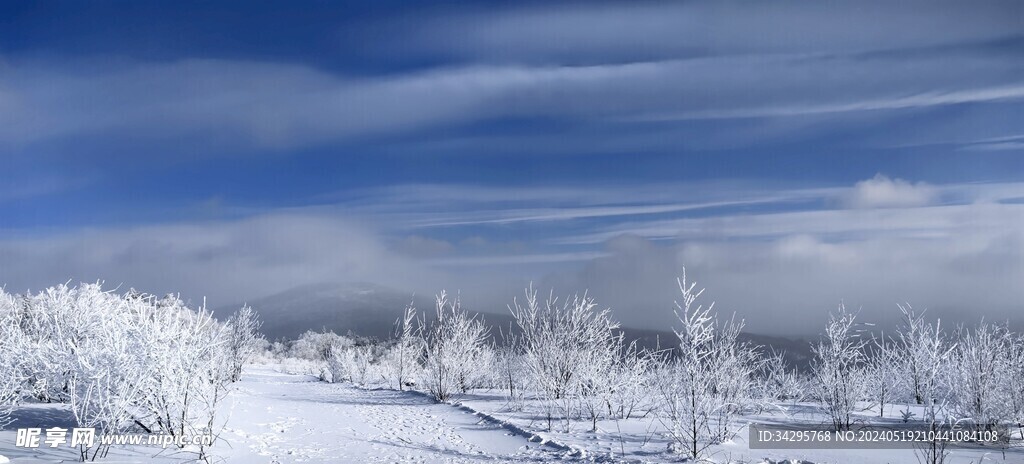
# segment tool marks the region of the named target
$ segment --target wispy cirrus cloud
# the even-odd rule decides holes
[[[116,138],[125,136],[159,139],[190,137],[218,147],[290,148],[361,137],[404,134],[424,129],[468,124],[482,119],[540,117],[634,125],[640,121],[770,118],[924,108],[967,103],[1016,101],[1024,97],[1020,78],[1024,67],[1014,54],[977,55],[954,52],[940,55],[879,56],[733,56],[577,66],[474,65],[426,70],[372,79],[347,77],[300,65],[222,60],[187,60],[165,63],[50,63],[31,60],[8,64],[0,79],[0,142],[19,144],[58,138]]]
[[[345,208],[391,219],[395,225],[406,228],[449,228],[463,226],[491,226],[538,222],[555,222],[588,219],[594,220],[664,215],[697,211],[775,205],[784,205],[821,199],[829,191],[821,189],[776,191],[736,182],[719,181],[704,183],[669,183],[638,186],[563,187],[559,188],[525,186],[511,187],[489,187],[474,185],[439,185],[421,184],[400,186],[349,193],[341,201]]]
[[[802,53],[859,53],[868,51],[922,48],[996,40],[1020,35],[1021,4],[1010,1],[985,1],[967,5],[956,1],[844,2],[811,5],[801,2],[718,1],[705,3],[653,2],[558,4],[515,6],[500,11],[462,12],[441,11],[420,15],[414,24],[402,24],[416,40],[410,42],[397,40],[376,44],[379,50],[398,54],[427,53],[483,60],[531,62],[632,60],[671,56],[740,55]]]
[[[951,211],[979,211],[1024,196],[1024,185],[1017,183],[969,183],[933,184],[890,177],[880,173],[849,186],[790,188],[736,181],[722,181],[650,184],[642,186],[508,187],[461,184],[414,184],[351,192],[344,197],[328,196],[342,208],[386,220],[395,227],[405,229],[456,229],[470,227],[492,227],[540,222],[559,224],[589,219],[589,234],[557,238],[556,243],[600,243],[618,234],[629,233],[660,239],[676,237],[682,232],[714,233],[714,227],[726,235],[745,236],[763,235],[773,229],[785,233],[803,230],[827,232],[880,229],[886,222],[893,231],[918,224],[925,229],[946,223],[941,218]],[[832,223],[836,216],[847,216],[857,220]],[[733,228],[728,225],[738,217],[748,221]],[[1000,223],[995,212],[991,217],[993,225]],[[756,220],[764,220],[763,226],[751,227]]]

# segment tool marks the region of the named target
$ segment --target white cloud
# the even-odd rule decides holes
[[[933,204],[938,200],[939,192],[935,187],[922,182],[912,183],[902,179],[893,179],[878,173],[875,177],[857,183],[845,198],[846,205],[853,208],[891,208],[927,206]]]
[[[686,264],[724,311],[737,311],[754,331],[785,333],[817,331],[825,312],[840,299],[865,308],[865,318],[884,322],[895,302],[908,301],[960,322],[975,317],[966,308],[982,308],[989,319],[1019,318],[1020,282],[1024,277],[1024,204],[1002,201],[1021,197],[1021,184],[958,184],[928,186],[963,202],[925,207],[818,209],[821,200],[850,192],[850,187],[775,192],[777,197],[812,200],[797,205],[805,210],[751,213],[735,212],[653,220],[647,215],[602,216],[610,224],[586,228],[588,236],[575,236],[579,228],[559,229],[529,221],[516,225],[525,229],[514,236],[527,242],[499,244],[500,235],[481,238],[478,224],[446,229],[444,238],[408,234],[400,218],[428,204],[463,192],[468,201],[448,205],[456,210],[500,203],[500,195],[485,188],[396,189],[391,206],[363,210],[358,221],[342,215],[343,206],[306,209],[239,220],[78,230],[51,235],[38,230],[0,237],[0,279],[12,292],[66,281],[100,279],[157,293],[179,291],[192,299],[208,296],[212,305],[229,304],[313,282],[369,281],[428,295],[439,288],[460,289],[473,307],[498,312],[530,279],[563,292],[589,290],[625,324],[664,328],[671,320],[674,275]],[[714,198],[729,198],[729,188],[669,187],[662,185],[630,194],[602,189],[594,198],[596,208],[622,194],[630,202],[709,190]],[[556,202],[570,203],[587,196],[588,189],[560,188]],[[400,206],[407,193],[433,191],[418,203]],[[526,197],[518,207],[544,201],[543,196]],[[498,188],[499,193],[515,192],[513,188]]]
[[[577,271],[558,271],[544,282],[562,288],[589,288],[600,301],[615,308],[617,317],[654,328],[671,324],[672,276],[684,266],[709,289],[708,297],[718,300],[720,311],[735,311],[749,322],[747,330],[780,333],[815,333],[823,323],[826,311],[843,298],[850,306],[863,306],[865,319],[886,325],[895,322],[895,303],[908,301],[954,323],[973,323],[983,315],[990,320],[1007,320],[1024,325],[1020,310],[1024,290],[1016,283],[1024,279],[1024,204],[1006,200],[1020,197],[1021,184],[963,184],[941,185],[914,184],[880,176],[859,184],[855,189],[822,189],[820,198],[847,197],[855,191],[859,209],[821,209],[621,222],[582,236],[564,236],[552,242],[573,246],[603,243],[608,256],[595,258]],[[960,203],[936,205],[938,196],[955,197]]]
[[[108,286],[123,285],[154,293],[181,292],[183,296],[197,300],[206,296],[214,306],[235,303],[309,283],[368,281],[410,290],[433,290],[445,273],[429,272],[417,261],[391,251],[376,232],[362,223],[337,217],[287,214],[271,214],[242,220],[79,230],[50,235],[35,230],[35,236],[7,237],[0,239],[0,285],[6,284],[8,291],[36,290],[68,280],[77,281],[105,280]]]
[[[672,322],[671,302],[678,297],[672,280],[685,265],[689,276],[708,288],[706,299],[717,301],[716,309],[726,315],[734,313],[747,321],[746,329],[755,333],[818,334],[829,311],[841,300],[862,311],[862,319],[888,327],[897,321],[896,303],[909,302],[950,323],[975,323],[983,316],[988,320],[1008,320],[1017,325],[1024,324],[1020,305],[1024,291],[1018,283],[1024,278],[1024,235],[1017,232],[977,230],[934,239],[878,237],[833,243],[811,235],[788,235],[765,240],[687,240],[672,244],[656,244],[634,236],[632,246],[609,246],[609,255],[594,259],[577,270],[555,272],[542,282],[546,286],[569,290],[588,288],[600,304],[612,307],[616,317],[625,322],[655,328],[668,327]]]

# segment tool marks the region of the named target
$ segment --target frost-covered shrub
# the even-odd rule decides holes
[[[904,386],[914,403],[926,405],[930,409],[944,398],[943,371],[948,365],[950,354],[954,346],[943,334],[940,320],[931,325],[924,318],[924,314],[915,312],[910,305],[899,305],[903,318],[897,331],[896,344],[899,357],[902,361],[903,380]]]
[[[325,369],[322,362],[286,356],[279,356],[272,361],[277,371],[288,374],[299,375],[305,375],[318,376],[321,372],[325,372],[321,379],[324,380],[329,376],[329,370]]]
[[[393,388],[403,390],[407,387],[415,384],[421,369],[420,360],[423,348],[422,339],[416,326],[416,308],[410,304],[403,313],[402,317],[395,323],[394,339],[382,361],[384,365],[385,374]]]
[[[214,422],[217,407],[225,396],[233,371],[229,346],[230,332],[203,308],[192,309],[176,297],[157,298],[131,291],[123,295],[103,291],[99,284],[82,284],[76,287],[61,285],[15,299],[0,291],[0,318],[4,319],[0,349],[15,355],[1,359],[0,397],[6,396],[11,382],[17,383],[16,396],[34,396],[37,400],[67,402],[80,426],[95,427],[101,435],[135,430],[190,436],[217,432]],[[80,448],[82,459],[95,459],[106,454],[106,447]],[[207,459],[207,449],[201,447],[188,449]]]
[[[326,361],[330,358],[332,350],[338,347],[345,347],[353,345],[354,341],[347,337],[336,334],[332,332],[323,332],[307,331],[299,336],[299,338],[289,344],[287,356],[303,359],[322,361]]]
[[[1008,330],[1004,327],[983,322],[973,330],[961,329],[958,343],[951,353],[951,362],[948,368],[951,409],[958,419],[971,421],[976,424],[987,425],[1005,422],[1014,417],[1012,406],[1014,399],[1011,392],[1013,379],[1012,351],[1014,347],[1013,339]]]
[[[17,324],[16,305],[15,298],[0,288],[0,430],[8,424],[11,410],[20,400],[20,390],[25,382],[24,375],[22,352],[26,343],[21,339],[23,335]]]
[[[867,347],[866,362],[864,369],[865,395],[879,406],[879,417],[884,417],[886,405],[901,397],[904,383],[900,381],[902,365],[898,350],[893,342],[884,338],[878,338]]]
[[[1012,341],[1013,345],[1007,362],[1009,371],[1007,374],[1008,380],[1006,387],[1009,401],[1007,406],[1010,411],[1010,417],[1009,421],[1017,425],[1020,436],[1024,440],[1024,339],[1020,336],[1015,336]]]
[[[77,357],[80,353],[79,347],[87,344],[90,339],[104,335],[104,331],[114,330],[121,331],[123,326],[108,325],[106,321],[119,317],[119,297],[103,292],[99,284],[83,284],[76,287],[60,285],[20,299],[19,324],[26,343],[22,350],[27,372],[26,390],[38,400],[49,402],[66,402],[70,400],[70,382],[79,366]]]
[[[458,388],[461,393],[467,393],[472,390],[477,389],[493,388],[496,385],[495,376],[497,357],[494,347],[488,343],[482,343],[478,348],[467,353],[467,357],[466,361],[470,368],[461,370],[458,379]]]
[[[437,316],[424,331],[424,388],[438,401],[447,401],[460,391],[465,389],[468,380],[477,376],[482,366],[479,364],[484,357],[488,329],[480,319],[469,315],[462,309],[458,299],[450,300],[443,290],[436,298],[436,306]]]
[[[657,369],[659,373],[655,387],[659,395],[659,416],[668,429],[668,435],[678,450],[695,459],[703,459],[709,447],[732,438],[737,432],[735,420],[749,402],[753,374],[758,368],[758,358],[755,348],[737,340],[744,323],[733,318],[720,323],[713,311],[713,303],[706,308],[693,304],[704,290],[695,290],[696,283],[686,281],[685,269],[683,276],[677,280],[683,301],[676,303],[676,314],[682,327],[676,331],[679,344],[675,352],[663,354]]]
[[[333,383],[352,382],[353,378],[352,374],[354,361],[354,353],[348,349],[336,349],[331,352],[327,361],[327,371],[329,378],[325,376],[321,375],[321,380],[328,380]]]
[[[651,353],[639,350],[635,342],[626,347],[615,364],[611,373],[612,378],[611,382],[612,386],[608,400],[609,416],[621,419],[628,419],[637,414],[644,415],[653,407],[652,399],[649,394],[652,384],[650,375],[655,365],[654,359]]]
[[[144,397],[150,390],[154,367],[139,359],[139,355],[159,349],[143,341],[140,325],[132,317],[144,312],[145,301],[133,299],[120,299],[108,294],[104,316],[96,319],[107,325],[91,336],[80,340],[76,345],[77,354],[69,381],[69,403],[79,426],[94,427],[100,435],[126,432],[144,420],[141,406],[148,400]],[[108,448],[95,446],[91,448],[84,447],[79,450],[83,459],[93,460],[104,455]]]
[[[837,430],[848,430],[852,424],[853,414],[856,404],[865,393],[865,357],[863,349],[866,342],[859,338],[855,325],[856,315],[846,311],[841,303],[836,313],[830,315],[824,338],[813,349],[815,356],[812,368],[813,372],[815,394]]]
[[[759,400],[758,404],[763,407],[783,401],[800,401],[805,395],[805,383],[795,370],[787,367],[783,353],[773,351],[763,356],[761,365],[755,378],[754,396]]]
[[[367,385],[371,381],[379,378],[380,350],[376,344],[362,344],[335,348],[332,352],[331,357],[328,361],[332,382],[336,383],[347,381],[363,386]]]
[[[321,381],[331,380],[336,369],[340,375],[339,379],[347,378],[347,368],[343,363],[344,359],[340,356],[335,356],[335,352],[345,349],[354,345],[356,341],[351,338],[339,335],[332,332],[320,332],[308,331],[300,335],[298,339],[291,343],[286,356],[311,361],[313,369],[307,373],[318,376]]]
[[[610,350],[593,352],[576,376],[576,380],[580,386],[575,390],[581,415],[589,420],[592,432],[597,432],[597,421],[610,414],[609,405],[616,388],[615,382],[618,380],[616,375],[618,353]]]
[[[520,351],[520,346],[516,337],[507,334],[505,344],[496,348],[494,365],[495,373],[495,387],[505,395],[509,410],[522,410],[525,405],[525,396],[530,384],[526,372],[525,361]]]
[[[245,305],[229,318],[226,324],[228,328],[228,342],[227,346],[228,354],[231,364],[231,380],[236,381],[240,379],[243,367],[249,361],[259,352],[265,340],[260,336],[259,331],[261,324],[255,312],[250,306]]]
[[[910,305],[899,305],[903,318],[897,330],[896,345],[903,372],[901,379],[909,400],[923,406],[919,419],[923,421],[930,431],[935,431],[946,422],[946,412],[949,401],[948,369],[952,352],[956,345],[943,334],[940,320],[931,325],[924,318],[924,314],[915,312]],[[933,440],[927,442],[915,444],[915,453],[919,461],[929,463],[942,463],[948,454],[947,442],[940,440]]]
[[[265,344],[263,353],[258,355],[262,362],[276,365],[282,372],[317,376],[321,381],[366,383],[387,380],[388,372],[386,346],[371,338],[348,335],[339,335],[329,331],[323,332],[307,331],[294,340],[283,340]]]
[[[579,401],[582,412],[591,422],[591,431],[597,432],[597,421],[601,419],[625,419],[647,406],[648,379],[647,372],[653,363],[650,354],[638,350],[635,343],[625,345],[620,335],[607,350],[594,352],[578,378],[582,385],[580,389]]]
[[[140,420],[149,430],[176,436],[194,436],[204,433],[211,433],[217,407],[226,396],[233,374],[232,361],[228,347],[230,340],[229,329],[217,322],[205,308],[191,310],[177,297],[169,296],[150,305],[141,306],[137,315],[139,340],[145,349],[139,359],[149,368],[147,379],[143,384],[143,400],[141,406],[147,412]]]
[[[532,388],[538,391],[545,406],[549,429],[556,416],[561,416],[568,431],[573,410],[579,398],[585,398],[583,405],[590,413],[595,413],[601,396],[610,386],[611,372],[621,347],[621,335],[616,332],[618,324],[612,321],[609,309],[597,310],[595,300],[585,294],[565,299],[561,303],[551,294],[542,306],[537,297],[537,292],[531,287],[527,289],[524,302],[515,299],[510,309],[520,331],[520,340],[524,366]]]

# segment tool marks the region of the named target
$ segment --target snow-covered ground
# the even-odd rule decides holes
[[[665,426],[659,419],[651,417],[637,417],[625,420],[599,420],[596,432],[592,432],[590,421],[571,421],[569,432],[565,432],[563,425],[555,423],[549,431],[540,408],[529,401],[515,408],[509,408],[508,403],[499,392],[476,391],[462,399],[462,404],[497,420],[527,430],[533,430],[539,437],[583,452],[588,459],[633,462],[679,462],[680,458],[666,452],[669,442],[664,436]],[[808,449],[750,450],[748,444],[748,430],[745,426],[732,442],[712,447],[710,461],[720,463],[887,464],[920,462],[912,449]],[[742,418],[744,425],[752,421],[768,424],[827,424],[828,420],[813,403],[788,403],[763,413]],[[1024,463],[1024,451],[1019,440],[1015,440],[1013,445],[1004,453],[1000,450],[977,448],[951,448],[945,464],[1018,463]],[[858,420],[871,423],[897,424],[902,422],[897,408],[910,410],[921,416],[921,406],[889,405],[884,419],[878,420],[878,409],[867,409],[858,414]]]
[[[478,391],[462,399],[461,406],[436,403],[421,393],[359,388],[346,383],[328,384],[308,375],[281,373],[270,367],[250,367],[229,398],[230,407],[225,411],[226,427],[213,451],[217,461],[244,463],[361,462],[397,463],[402,462],[435,463],[574,461],[679,462],[679,457],[667,453],[657,419],[645,418],[599,422],[599,433],[588,432],[589,423],[573,422],[570,432],[544,430],[548,427],[528,405],[523,411],[512,411],[498,392]],[[871,463],[918,463],[912,450],[748,450],[744,432],[733,442],[716,448],[713,459],[718,462]],[[16,427],[73,427],[73,419],[64,405],[25,405],[15,413],[16,422],[0,433],[0,454],[15,463],[77,461],[77,452],[69,447],[27,449],[14,447]],[[1004,454],[981,450],[954,449],[947,463],[1024,463],[1024,450],[1014,447]],[[165,452],[154,458],[157,448],[140,447],[114,449],[103,462],[183,462],[194,456]],[[797,404],[791,406],[788,420],[807,422],[817,419],[811,408]],[[775,413],[755,417],[759,420],[787,420]]]
[[[311,462],[344,463],[421,463],[524,462],[572,459],[566,451],[535,442],[462,409],[437,403],[419,393],[361,389],[349,385],[318,382],[316,377],[279,373],[267,368],[249,370],[231,395],[226,427],[212,454],[229,462],[246,463],[288,463]],[[77,451],[65,445],[57,448],[15,448],[16,429],[20,427],[73,427],[73,418],[64,405],[30,405],[19,409],[15,422],[0,432],[0,454],[15,463],[78,461]],[[139,446],[132,449],[113,449],[103,462],[187,462],[192,456],[165,452],[155,458],[151,456],[160,449]]]
[[[224,436],[231,448],[227,454],[232,462],[337,462],[424,463],[515,462],[558,459],[567,453],[531,441],[463,410],[435,402],[421,394],[381,389],[360,389],[347,384],[319,383],[315,377],[277,373],[269,370],[258,370],[246,376],[233,396],[234,406]]]

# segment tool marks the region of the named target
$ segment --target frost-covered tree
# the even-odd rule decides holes
[[[924,313],[918,313],[908,304],[898,305],[903,317],[897,331],[896,344],[899,357],[902,361],[904,387],[914,402],[923,406],[921,418],[930,431],[937,431],[945,422],[949,393],[947,372],[953,351],[957,345],[945,337],[941,328],[941,320],[931,324],[924,319]],[[943,462],[948,454],[947,443],[941,439],[915,444],[915,453],[921,462],[937,464]]]
[[[588,357],[577,373],[576,379],[579,383],[578,394],[578,401],[582,412],[591,422],[591,432],[597,432],[597,421],[602,418],[611,414],[613,396],[619,387],[618,382],[621,380],[617,372],[621,363],[619,349],[622,343],[621,335],[612,339],[612,344],[608,349],[591,351]]]
[[[22,352],[25,357],[28,379],[26,388],[36,399],[47,402],[67,402],[70,398],[70,381],[76,373],[79,347],[111,326],[104,323],[108,316],[117,318],[118,306],[116,297],[103,291],[99,284],[83,284],[76,287],[62,284],[22,298],[19,313],[19,326],[28,344]]]
[[[496,386],[503,392],[507,399],[507,407],[511,410],[521,410],[524,406],[526,391],[529,387],[527,372],[519,338],[510,332],[501,334],[505,343],[495,348],[495,363],[494,361]]]
[[[67,402],[79,425],[95,427],[101,435],[135,430],[193,436],[208,433],[216,435],[219,429],[213,423],[217,407],[226,395],[231,368],[226,347],[227,330],[204,309],[193,310],[175,297],[159,299],[132,291],[120,296],[103,290],[99,284],[83,284],[73,287],[65,284],[13,299],[8,296],[0,298],[4,350],[16,355],[0,361],[13,364],[3,383],[12,378],[18,383],[17,395],[34,397],[38,400]],[[92,460],[105,455],[106,449],[99,446],[80,450],[82,459]],[[205,448],[191,448],[201,460],[209,457]]]
[[[816,396],[837,430],[848,430],[852,424],[852,415],[858,401],[864,391],[864,365],[865,357],[863,349],[866,342],[860,338],[855,326],[856,315],[847,311],[844,305],[840,304],[836,313],[831,314],[823,338],[813,349],[815,357],[812,367]]]
[[[458,389],[460,393],[468,393],[470,390],[480,388],[490,388],[494,385],[496,356],[494,347],[489,343],[483,343],[478,348],[470,350],[466,355],[465,364],[468,368],[461,369],[458,374],[457,383]],[[486,331],[483,339],[486,339]],[[481,324],[486,330],[486,326]]]
[[[146,348],[139,360],[149,366],[149,376],[143,386],[143,400],[140,406],[145,412],[140,421],[150,431],[176,436],[196,436],[208,433],[215,434],[219,431],[213,427],[217,408],[226,396],[232,376],[231,361],[227,347],[229,341],[228,330],[214,319],[211,313],[202,307],[193,310],[177,297],[170,295],[141,308],[137,316],[139,337]]]
[[[628,419],[642,411],[646,414],[650,409],[651,405],[650,390],[650,374],[655,364],[651,353],[639,350],[635,341],[625,347],[613,367],[610,380],[611,388],[607,399],[608,411],[609,416],[621,419]]]
[[[69,403],[79,426],[95,428],[100,436],[126,432],[138,424],[145,428],[136,416],[139,405],[145,401],[147,382],[153,378],[152,366],[138,360],[138,355],[155,348],[145,344],[130,313],[142,310],[139,306],[146,303],[135,300],[118,300],[110,297],[105,303],[115,306],[98,319],[105,325],[94,335],[76,342],[75,365],[69,380]],[[105,455],[109,447],[98,444],[92,447],[83,446],[79,449],[81,460],[94,460]]]
[[[406,386],[414,383],[415,373],[419,370],[420,356],[422,352],[422,341],[415,326],[416,318],[416,308],[411,304],[406,307],[402,315],[395,323],[394,336],[394,342],[391,346],[386,357],[388,376],[396,387],[400,390],[404,390]]]
[[[1013,345],[1010,350],[1009,357],[1007,361],[1009,371],[1007,375],[1009,379],[1006,386],[1008,393],[1011,422],[1016,424],[1021,438],[1024,439],[1024,339],[1020,335],[1013,337],[1012,341]]]
[[[902,368],[902,359],[893,341],[885,338],[884,334],[868,345],[866,364],[864,368],[866,392],[879,407],[879,417],[884,417],[885,405],[898,397],[902,384],[900,380]]]
[[[16,299],[0,286],[0,429],[9,424],[11,410],[20,400],[20,391],[26,380],[24,376],[24,351],[27,343],[23,338],[22,332],[18,327]]]
[[[356,344],[355,340],[342,336],[337,335],[332,332],[324,333],[306,332],[307,337],[294,345],[294,351],[305,359],[310,359],[319,364],[319,380],[337,383],[346,381],[354,382],[355,354],[352,349]]]
[[[348,337],[338,335],[332,332],[322,332],[306,331],[288,347],[289,356],[303,360],[312,361],[312,371],[307,373],[318,376],[321,381],[329,381],[338,382],[348,380],[348,368],[345,363],[346,359],[339,350],[343,350],[354,345],[355,341]]]
[[[368,343],[362,343],[349,346],[335,346],[331,353],[331,357],[328,363],[331,374],[331,381],[335,383],[346,381],[362,386],[367,385],[371,379],[375,378],[374,371],[379,358],[376,345]]]
[[[945,339],[941,327],[941,320],[932,325],[926,321],[923,313],[918,313],[908,304],[898,306],[903,316],[897,332],[896,343],[899,356],[903,361],[902,366],[904,374],[903,379],[905,386],[917,404],[935,404],[941,395],[941,384],[942,374],[954,346]]]
[[[1012,417],[1012,396],[1010,392],[1013,371],[1012,360],[1013,338],[1005,327],[982,322],[975,330],[961,329],[958,344],[952,352],[951,361],[948,371],[952,411],[961,420],[970,420],[976,424],[987,426],[1002,422]]]
[[[236,382],[240,379],[243,367],[256,353],[262,345],[262,340],[259,331],[261,324],[255,311],[246,304],[227,320],[229,340],[227,346],[228,354],[231,364],[231,380]]]
[[[772,351],[764,356],[756,376],[756,389],[761,409],[781,401],[797,401],[803,398],[805,394],[804,390],[805,384],[795,370],[787,366],[783,352]]]
[[[303,359],[325,362],[330,359],[333,350],[340,347],[347,347],[353,345],[354,341],[346,337],[330,332],[323,332],[307,331],[299,336],[299,338],[292,343],[289,348],[290,355]]]
[[[439,402],[448,401],[464,387],[466,379],[474,375],[479,368],[480,355],[486,348],[488,329],[481,320],[468,314],[461,306],[459,299],[450,300],[446,292],[442,291],[436,298],[436,318],[424,329],[425,387],[432,397]]]
[[[329,357],[326,361],[326,372],[319,377],[323,381],[329,381],[333,383],[349,382],[353,381],[351,373],[353,369],[354,359],[354,355],[352,351],[348,349],[338,349],[336,348],[331,350]]]
[[[609,309],[598,310],[594,299],[585,294],[559,301],[552,292],[542,306],[532,285],[526,291],[525,301],[514,300],[509,308],[520,331],[520,339],[524,367],[532,385],[538,392],[547,411],[549,429],[558,411],[564,421],[565,428],[569,430],[573,407],[582,395],[595,395],[599,398],[598,392],[608,387],[604,383],[621,345],[621,334],[617,334],[618,324],[612,321]]]
[[[636,343],[625,344],[621,335],[612,339],[611,345],[602,350],[592,352],[583,369],[579,371],[577,378],[581,385],[579,391],[578,399],[581,415],[590,420],[591,432],[598,432],[598,421],[602,419],[622,419],[629,418],[640,409],[648,405],[648,374],[653,360],[649,354],[638,349]]]
[[[732,438],[737,431],[735,421],[747,401],[753,374],[758,367],[756,350],[752,347],[737,341],[744,322],[731,319],[721,322],[713,311],[714,303],[706,307],[694,304],[704,290],[696,290],[696,283],[687,281],[685,270],[677,281],[681,295],[681,301],[677,301],[675,311],[681,327],[675,331],[679,344],[675,351],[664,355],[658,369],[659,373],[656,388],[660,398],[660,417],[668,429],[674,449],[696,459],[703,459],[710,446]]]

